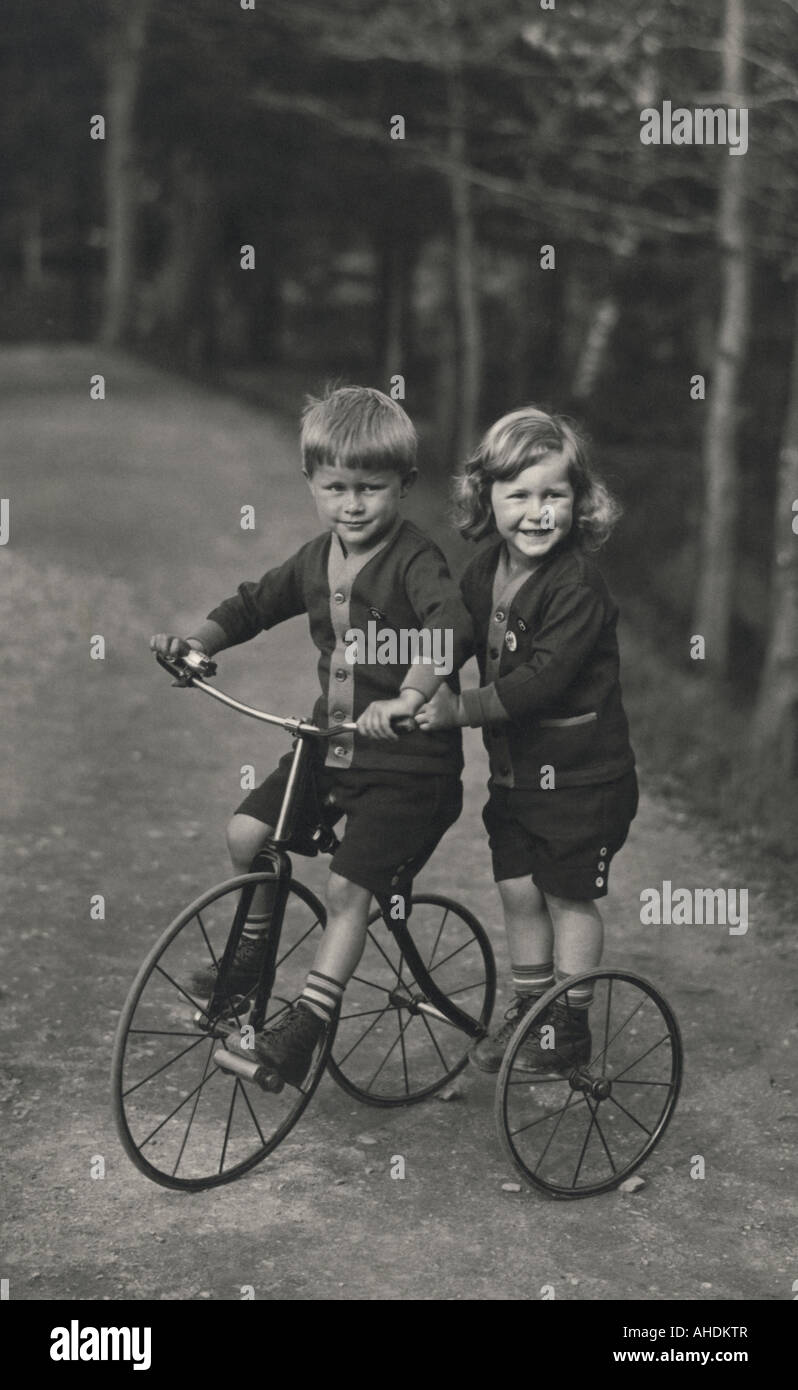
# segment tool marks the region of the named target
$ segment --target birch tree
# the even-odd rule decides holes
[[[720,278],[720,308],[708,400],[703,448],[704,499],[699,536],[699,569],[693,628],[705,640],[706,670],[719,677],[728,671],[736,569],[736,532],[739,484],[738,431],[744,362],[749,333],[749,244],[746,196],[748,165],[746,155],[735,157],[722,150],[721,179],[717,216],[717,239],[721,259]],[[723,99],[729,106],[747,106],[745,64],[746,17],[745,0],[725,0],[723,43]]]

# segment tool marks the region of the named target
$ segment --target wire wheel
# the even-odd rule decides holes
[[[682,1046],[677,1022],[667,1002],[649,982],[627,971],[598,969],[575,976],[550,990],[520,1022],[505,1054],[498,1077],[495,1114],[502,1144],[515,1166],[529,1183],[553,1196],[563,1198],[589,1197],[615,1188],[642,1164],[662,1137],[676,1106],[682,1075]],[[589,982],[594,986],[587,1038],[580,1045],[578,1016],[569,999],[570,989]]]
[[[356,1099],[379,1106],[399,1106],[422,1100],[450,1082],[466,1065],[471,1038],[432,1007],[416,981],[395,938],[385,927],[379,910],[370,916],[365,951],[345,994],[329,1065],[330,1072],[341,1087]],[[486,1029],[495,999],[495,967],[490,943],[482,926],[472,914],[446,897],[427,893],[413,898],[408,925],[410,935],[433,982],[452,1002]]]
[[[324,906],[302,884],[291,882],[278,944],[274,981],[268,996],[255,991],[246,996],[229,994],[221,979],[209,997],[202,997],[191,983],[195,973],[220,964],[232,928],[238,931],[259,884],[274,884],[273,872],[256,872],[225,881],[193,902],[170,924],[142,965],[123,1008],[116,1035],[112,1067],[113,1108],[121,1143],[136,1166],[152,1180],[171,1188],[194,1190],[225,1184],[247,1172],[281,1142],[305,1110],[323,1072],[331,1043],[330,1032],[319,1045],[302,1088],[287,1086],[277,1095],[220,1067],[213,1057],[230,1034],[248,1027],[255,1013],[253,997],[264,1014],[263,1027],[273,1024],[300,996],[326,921]]]

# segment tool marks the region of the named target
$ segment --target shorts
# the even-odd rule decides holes
[[[383,772],[344,769],[340,771],[318,767],[317,780],[326,825],[333,825],[346,815],[346,826],[341,840],[331,857],[331,871],[372,892],[384,908],[397,893],[409,900],[413,879],[426,863],[449,827],[456,822],[462,809],[462,786],[459,777],[449,774],[421,775],[390,770]],[[288,752],[261,786],[251,791],[236,811],[275,827],[277,823],[293,754]],[[315,819],[309,797],[303,827],[312,831],[309,819]],[[289,847],[305,853],[300,840]],[[302,827],[302,810],[297,823]]]
[[[492,787],[483,815],[492,854],[494,878],[498,881],[530,875],[541,892],[575,900],[597,899],[607,894],[611,858],[624,844],[639,801],[636,773],[632,771],[612,782],[547,790]]]

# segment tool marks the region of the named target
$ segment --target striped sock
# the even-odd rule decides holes
[[[333,978],[312,969],[308,975],[301,999],[305,1006],[326,1022],[332,1021],[344,991],[344,986]]]
[[[528,997],[541,997],[554,983],[554,969],[552,961],[542,964],[520,966],[512,963],[512,982],[516,994]]]
[[[574,1009],[587,1009],[592,1004],[594,988],[592,982],[586,982],[578,986],[571,987],[567,992],[565,999],[569,1008]],[[567,982],[569,974],[557,971],[557,983]]]
[[[271,920],[271,913],[253,915],[246,918],[242,932],[242,938],[251,941],[260,939],[265,935]]]

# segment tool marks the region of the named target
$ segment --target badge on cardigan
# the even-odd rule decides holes
[[[517,648],[517,640],[515,634],[512,630],[508,630],[505,635],[505,645],[510,652],[515,652]]]

